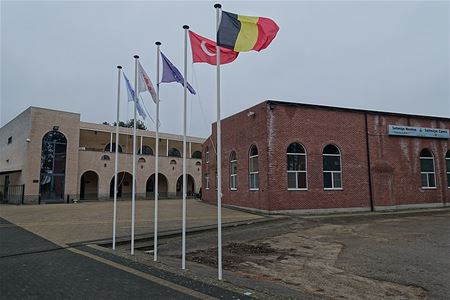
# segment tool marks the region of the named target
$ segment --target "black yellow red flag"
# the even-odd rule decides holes
[[[239,52],[252,51],[250,50],[260,51],[268,47],[278,32],[279,28],[277,24],[272,19],[261,17],[254,17],[238,15],[230,12],[222,11],[219,28],[217,34],[217,44],[222,47],[230,49]]]

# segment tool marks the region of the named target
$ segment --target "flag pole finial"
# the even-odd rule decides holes
[[[183,25],[183,29],[189,29],[189,26],[187,25]]]
[[[159,45],[160,47],[161,43],[160,41],[156,41],[155,43],[158,47]]]
[[[135,60],[136,59],[139,59],[139,55],[134,55]]]
[[[214,5],[214,8],[217,8],[215,9],[219,8],[219,9],[223,6],[221,4],[217,3]]]
[[[122,66],[119,65],[118,64],[117,69],[122,69]]]

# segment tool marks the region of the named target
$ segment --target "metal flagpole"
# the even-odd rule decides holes
[[[217,34],[216,37],[216,50],[217,82],[217,124],[216,122],[217,145],[217,206],[218,246],[218,279],[222,281],[222,223],[221,200],[222,195],[221,188],[222,190],[221,181],[222,177],[221,168],[221,129],[220,106],[220,48],[217,42]],[[216,8],[216,34],[218,33],[219,27],[219,23],[221,11],[221,4],[215,4],[213,8]]]
[[[182,191],[182,223],[182,269],[186,269],[185,263],[186,253],[186,155],[187,151],[186,142],[186,135],[187,113],[187,46],[188,32],[189,26],[184,24],[183,28],[185,32],[184,45],[184,92],[183,115],[183,173],[182,178],[183,182]]]
[[[120,89],[121,71],[122,67],[119,65],[118,67],[117,65],[118,73],[118,77],[117,100],[117,109],[116,122],[115,155],[115,161],[114,184],[114,192],[113,215],[113,238],[112,249],[115,250],[116,238],[116,230],[117,208],[117,186],[118,180],[117,176],[118,170],[118,155],[119,133],[119,119],[120,97]],[[112,146],[112,142],[111,145],[110,150]]]
[[[132,175],[132,216],[131,223],[132,221],[131,228],[131,255],[134,255],[134,251],[135,217],[135,205],[136,183],[136,122],[137,109],[138,93],[138,62],[139,56],[134,54],[135,62],[135,91],[134,108],[134,112],[133,143],[133,157],[132,161],[133,165],[132,170],[133,174]]]
[[[159,71],[160,65],[160,48],[161,42],[157,41],[156,43],[157,49],[157,59],[156,92],[157,96],[156,111],[156,138],[155,173],[155,186],[154,190],[155,194],[154,223],[154,261],[157,261],[158,239],[158,210],[159,186],[158,188],[159,180],[159,121],[159,85],[160,77],[159,79],[160,69]]]

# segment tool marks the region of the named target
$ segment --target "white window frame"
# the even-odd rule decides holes
[[[249,155],[249,190],[252,191],[258,191],[259,189],[259,160],[258,163],[258,171],[250,171],[251,164],[250,161],[254,158],[259,159],[259,150],[257,155]],[[252,176],[258,179],[258,185],[256,188],[252,187]],[[250,148],[250,152],[253,147],[255,147],[258,151],[258,148],[254,145]]]
[[[207,145],[205,153],[205,163],[209,163],[209,148]]]
[[[205,189],[208,190],[210,189],[209,176],[209,174],[205,174]]]
[[[421,189],[437,189],[436,175],[435,168],[435,164],[433,152],[432,154],[431,151],[427,149],[427,151],[429,151],[431,155],[431,157],[426,157],[420,156],[419,158],[420,166],[421,164],[422,159],[431,159],[433,163],[433,172],[423,172],[421,167],[420,173],[421,177],[420,179],[421,185]],[[434,178],[434,186],[430,187],[429,176],[431,174],[433,174]],[[426,175],[427,181],[427,186],[422,186],[422,175]]]
[[[288,190],[291,191],[304,191],[308,190],[308,178],[307,169],[308,171],[307,164],[307,155],[305,150],[303,146],[303,145],[300,144],[304,150],[305,152],[301,153],[291,153],[287,152],[286,154],[288,158],[289,155],[293,155],[304,156],[305,158],[305,170],[287,170],[287,173],[295,173],[296,175],[296,188],[289,188],[289,180],[287,184],[288,186]],[[299,188],[298,185],[298,179],[299,173],[305,173],[306,187],[304,188]]]
[[[447,187],[449,190],[450,188],[450,180],[447,179],[449,177],[450,173],[450,168],[447,168],[446,171]],[[447,167],[447,161],[450,161],[450,149],[449,152],[448,150],[445,158],[446,166]]]
[[[323,161],[323,157],[326,156],[332,156],[339,157],[339,159],[340,165],[339,163],[340,170],[338,171],[328,171],[324,170],[324,166],[322,166],[323,170],[323,174],[327,173],[331,173],[331,179],[332,187],[330,188],[325,187],[325,180],[323,183],[324,186],[324,190],[343,190],[343,186],[342,169],[342,159],[340,149],[333,145],[339,152],[339,154],[328,154],[322,153],[322,163]],[[335,187],[334,180],[334,174],[339,174],[340,176],[341,182],[341,186],[339,187]]]
[[[237,158],[233,160],[230,160],[230,190],[232,191],[236,191],[237,189],[237,170],[236,173],[232,173],[233,168],[232,167],[235,163],[237,168]],[[237,154],[234,151],[235,155]],[[234,186],[233,184],[234,182]]]

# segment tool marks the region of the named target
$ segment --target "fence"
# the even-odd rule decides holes
[[[5,185],[0,185],[0,203],[19,204],[23,204],[24,202],[24,191],[25,185],[11,185],[3,186]]]

